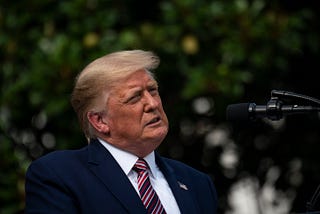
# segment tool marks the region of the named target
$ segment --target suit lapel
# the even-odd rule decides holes
[[[112,156],[97,140],[92,140],[88,147],[88,165],[90,169],[104,184],[107,189],[112,193],[129,213],[146,213],[146,210],[134,188],[121,168]],[[156,160],[157,164],[164,175],[165,176],[178,204],[181,213],[197,213],[198,211],[196,204],[188,187],[192,185],[185,182],[184,178],[176,174],[172,167],[170,167],[156,152]]]
[[[194,199],[193,199],[191,190],[188,188],[192,185],[187,183],[186,183],[184,178],[176,174],[172,167],[170,167],[156,152],[156,160],[157,164],[164,175],[174,195],[180,209],[181,213],[198,213],[199,211],[196,204]]]
[[[88,147],[89,156],[88,157],[88,163],[89,167],[98,178],[103,182],[106,187],[119,201],[126,208],[128,212],[133,213],[145,213],[146,211],[137,193],[127,177],[118,164],[112,156],[97,140],[92,140]]]

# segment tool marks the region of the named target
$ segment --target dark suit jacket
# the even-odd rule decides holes
[[[32,163],[28,169],[26,176],[26,214],[31,213],[64,213],[71,214],[75,213],[96,214],[106,214],[110,213],[115,214],[129,213],[138,214],[145,214],[146,210],[143,205],[137,193],[127,177],[110,153],[97,141],[92,141],[89,145],[79,150],[70,150],[53,152],[40,158]],[[175,197],[182,214],[186,213],[195,214],[216,213],[217,197],[214,186],[210,177],[180,162],[161,157],[156,153],[156,162],[166,178]]]

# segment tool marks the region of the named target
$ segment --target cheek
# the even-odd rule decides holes
[[[142,113],[133,109],[119,109],[119,111],[114,111],[112,115],[110,115],[110,120],[112,125],[116,127],[122,127],[126,126],[127,128],[125,129],[128,129],[128,127],[134,127],[140,124],[141,123]]]

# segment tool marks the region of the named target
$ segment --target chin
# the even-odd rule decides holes
[[[147,138],[151,139],[150,140],[150,141],[155,142],[158,144],[159,144],[163,141],[167,134],[168,130],[162,130],[164,131],[160,131],[156,133],[155,133]]]
[[[162,140],[165,138],[168,132],[168,128],[166,127],[162,129],[157,132],[157,136],[161,138],[162,138]]]
[[[144,133],[141,137],[148,142],[156,142],[160,141],[161,142],[166,136],[168,132],[168,127],[166,126],[161,126],[163,127],[159,127],[150,131]]]

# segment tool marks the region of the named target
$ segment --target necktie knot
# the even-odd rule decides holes
[[[133,171],[134,169],[137,173],[141,174],[140,173],[144,172],[148,169],[148,165],[144,159],[139,158],[135,164],[133,168]]]

